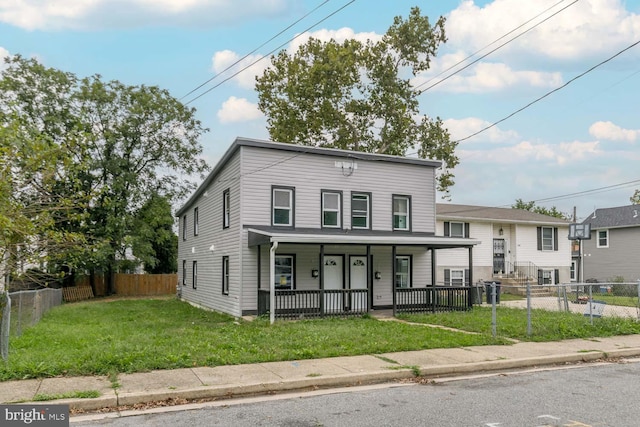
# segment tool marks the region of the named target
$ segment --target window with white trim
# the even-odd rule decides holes
[[[194,231],[194,236],[197,236],[199,232],[199,210],[197,206],[195,209],[194,207],[194,228],[193,233]]]
[[[576,260],[572,260],[571,262],[570,269],[570,280],[572,281],[576,281],[577,279],[577,262]]]
[[[396,256],[395,263],[396,261],[395,272],[395,288],[407,288],[411,287],[411,256]]]
[[[322,191],[322,227],[331,228],[341,228],[341,208],[342,204],[341,199],[341,193],[333,191]]]
[[[450,222],[450,237],[457,237],[462,238],[466,237],[465,234],[465,223],[461,222]]]
[[[609,230],[598,230],[597,233],[597,248],[608,248],[609,246]]]
[[[182,265],[182,285],[185,286],[186,286],[187,282],[187,261],[185,260],[183,260]]]
[[[553,275],[554,271],[552,270],[543,270],[542,273],[542,284],[544,285],[553,284]]]
[[[294,272],[295,259],[293,255],[275,255],[274,272],[275,289],[295,289]]]
[[[450,274],[450,286],[460,287],[465,285],[465,271],[462,269],[451,269]]]
[[[370,195],[363,193],[352,193],[351,208],[351,227],[354,229],[371,229],[370,220]]]
[[[272,190],[272,225],[293,226],[293,220],[294,210],[293,212],[294,190],[291,188],[282,188],[274,187]]]
[[[222,294],[227,295],[229,294],[229,256],[223,256],[222,259]]]
[[[188,223],[187,219],[187,215],[185,215],[183,216],[182,227],[182,235],[183,241],[187,239],[187,227]]]
[[[408,196],[404,196],[394,195],[392,205],[393,203],[393,230],[410,230],[410,199]]]
[[[197,261],[193,261],[192,266],[192,287],[193,289],[197,289]]]
[[[554,228],[550,227],[542,227],[542,250],[545,251],[553,251],[554,249]]]

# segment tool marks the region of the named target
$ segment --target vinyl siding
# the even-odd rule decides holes
[[[342,220],[343,228],[351,229],[351,191],[372,193],[372,228],[376,230],[392,230],[392,194],[411,195],[411,219],[412,231],[427,232],[435,232],[435,171],[433,167],[366,160],[353,160],[358,167],[351,174],[335,166],[335,162],[345,162],[346,158],[302,153],[286,153],[253,147],[242,147],[243,157],[243,223],[255,225],[269,225],[271,221],[271,186],[295,187],[295,227],[321,228],[321,189],[342,191]]]
[[[614,278],[619,277],[623,277],[625,281],[630,282],[640,279],[640,227],[628,227],[624,228],[615,228],[609,229],[609,248],[597,248],[597,230],[592,230],[591,239],[583,241],[584,245],[583,249],[584,257],[584,278],[589,279],[594,278],[602,282],[610,281]]]
[[[239,237],[241,232],[240,213],[240,183],[239,179],[240,163],[239,155],[234,155],[217,178],[191,207],[187,213],[188,219],[187,241],[182,241],[182,229],[180,233],[178,255],[179,275],[182,275],[182,260],[187,260],[187,285],[182,288],[183,298],[197,305],[240,316],[240,306],[242,274]],[[230,279],[228,296],[222,294],[222,256],[229,256]],[[230,194],[230,227],[223,230],[223,192],[228,189]],[[192,289],[191,265],[193,260],[198,261],[198,289]],[[197,207],[199,211],[199,236],[193,236],[193,210]],[[213,253],[209,248],[214,245]]]

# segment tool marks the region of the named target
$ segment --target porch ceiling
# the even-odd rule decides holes
[[[284,230],[271,228],[265,228],[247,227],[248,235],[248,245],[253,246],[275,242],[297,244],[323,244],[389,246],[421,246],[435,249],[458,248],[467,248],[479,244],[479,240],[473,239],[436,236],[431,233],[422,233],[360,230],[304,229],[288,229]]]

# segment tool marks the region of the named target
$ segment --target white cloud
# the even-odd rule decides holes
[[[10,56],[10,52],[1,46],[0,47],[0,71],[1,71],[7,68],[5,61],[5,58],[9,56]]]
[[[491,123],[475,117],[461,119],[450,119],[444,120],[444,126],[448,129],[452,139],[455,140],[465,138],[489,126]],[[519,138],[517,132],[509,130],[507,131],[500,130],[499,126],[494,126],[468,141],[476,141],[480,140],[495,143],[513,142]]]
[[[0,21],[9,24],[29,30],[91,29],[100,28],[118,28],[163,25],[194,27],[209,26],[213,24],[222,25],[232,22],[255,17],[271,17],[287,13],[294,4],[293,0],[243,0],[241,8],[234,0],[60,0],[56,1],[42,0],[21,1],[9,0],[0,0]]]
[[[217,74],[222,73],[218,78],[218,82],[233,75],[235,72],[240,72],[231,79],[241,87],[247,89],[253,89],[255,84],[255,77],[263,74],[264,70],[269,66],[269,58],[260,59],[261,55],[251,55],[241,59],[241,56],[231,50],[217,51],[212,58],[212,70]],[[230,69],[225,71],[228,67]]]
[[[609,54],[616,49],[638,38],[640,34],[640,15],[627,11],[623,0],[581,0],[542,23],[534,29],[494,53],[492,57],[518,54],[531,59],[542,57],[560,60],[572,60],[588,55]],[[535,1],[511,0],[496,0],[480,8],[472,1],[466,0],[448,15],[447,28],[448,44],[455,48],[463,47],[471,52],[482,48],[505,35],[538,14],[543,13],[540,17],[492,45],[487,51],[498,46],[571,3],[565,2],[553,7],[557,0]]]
[[[640,130],[631,130],[622,128],[609,121],[598,121],[591,125],[588,132],[594,137],[600,139],[612,141],[622,141],[635,142],[640,135]]]
[[[221,123],[234,123],[251,121],[262,117],[262,113],[258,109],[257,105],[250,102],[244,98],[237,98],[234,96],[230,96],[222,105],[221,109],[217,112],[217,116]]]

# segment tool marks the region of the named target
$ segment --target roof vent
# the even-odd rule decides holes
[[[637,218],[638,216],[638,210],[634,209],[633,212],[633,218]]]

